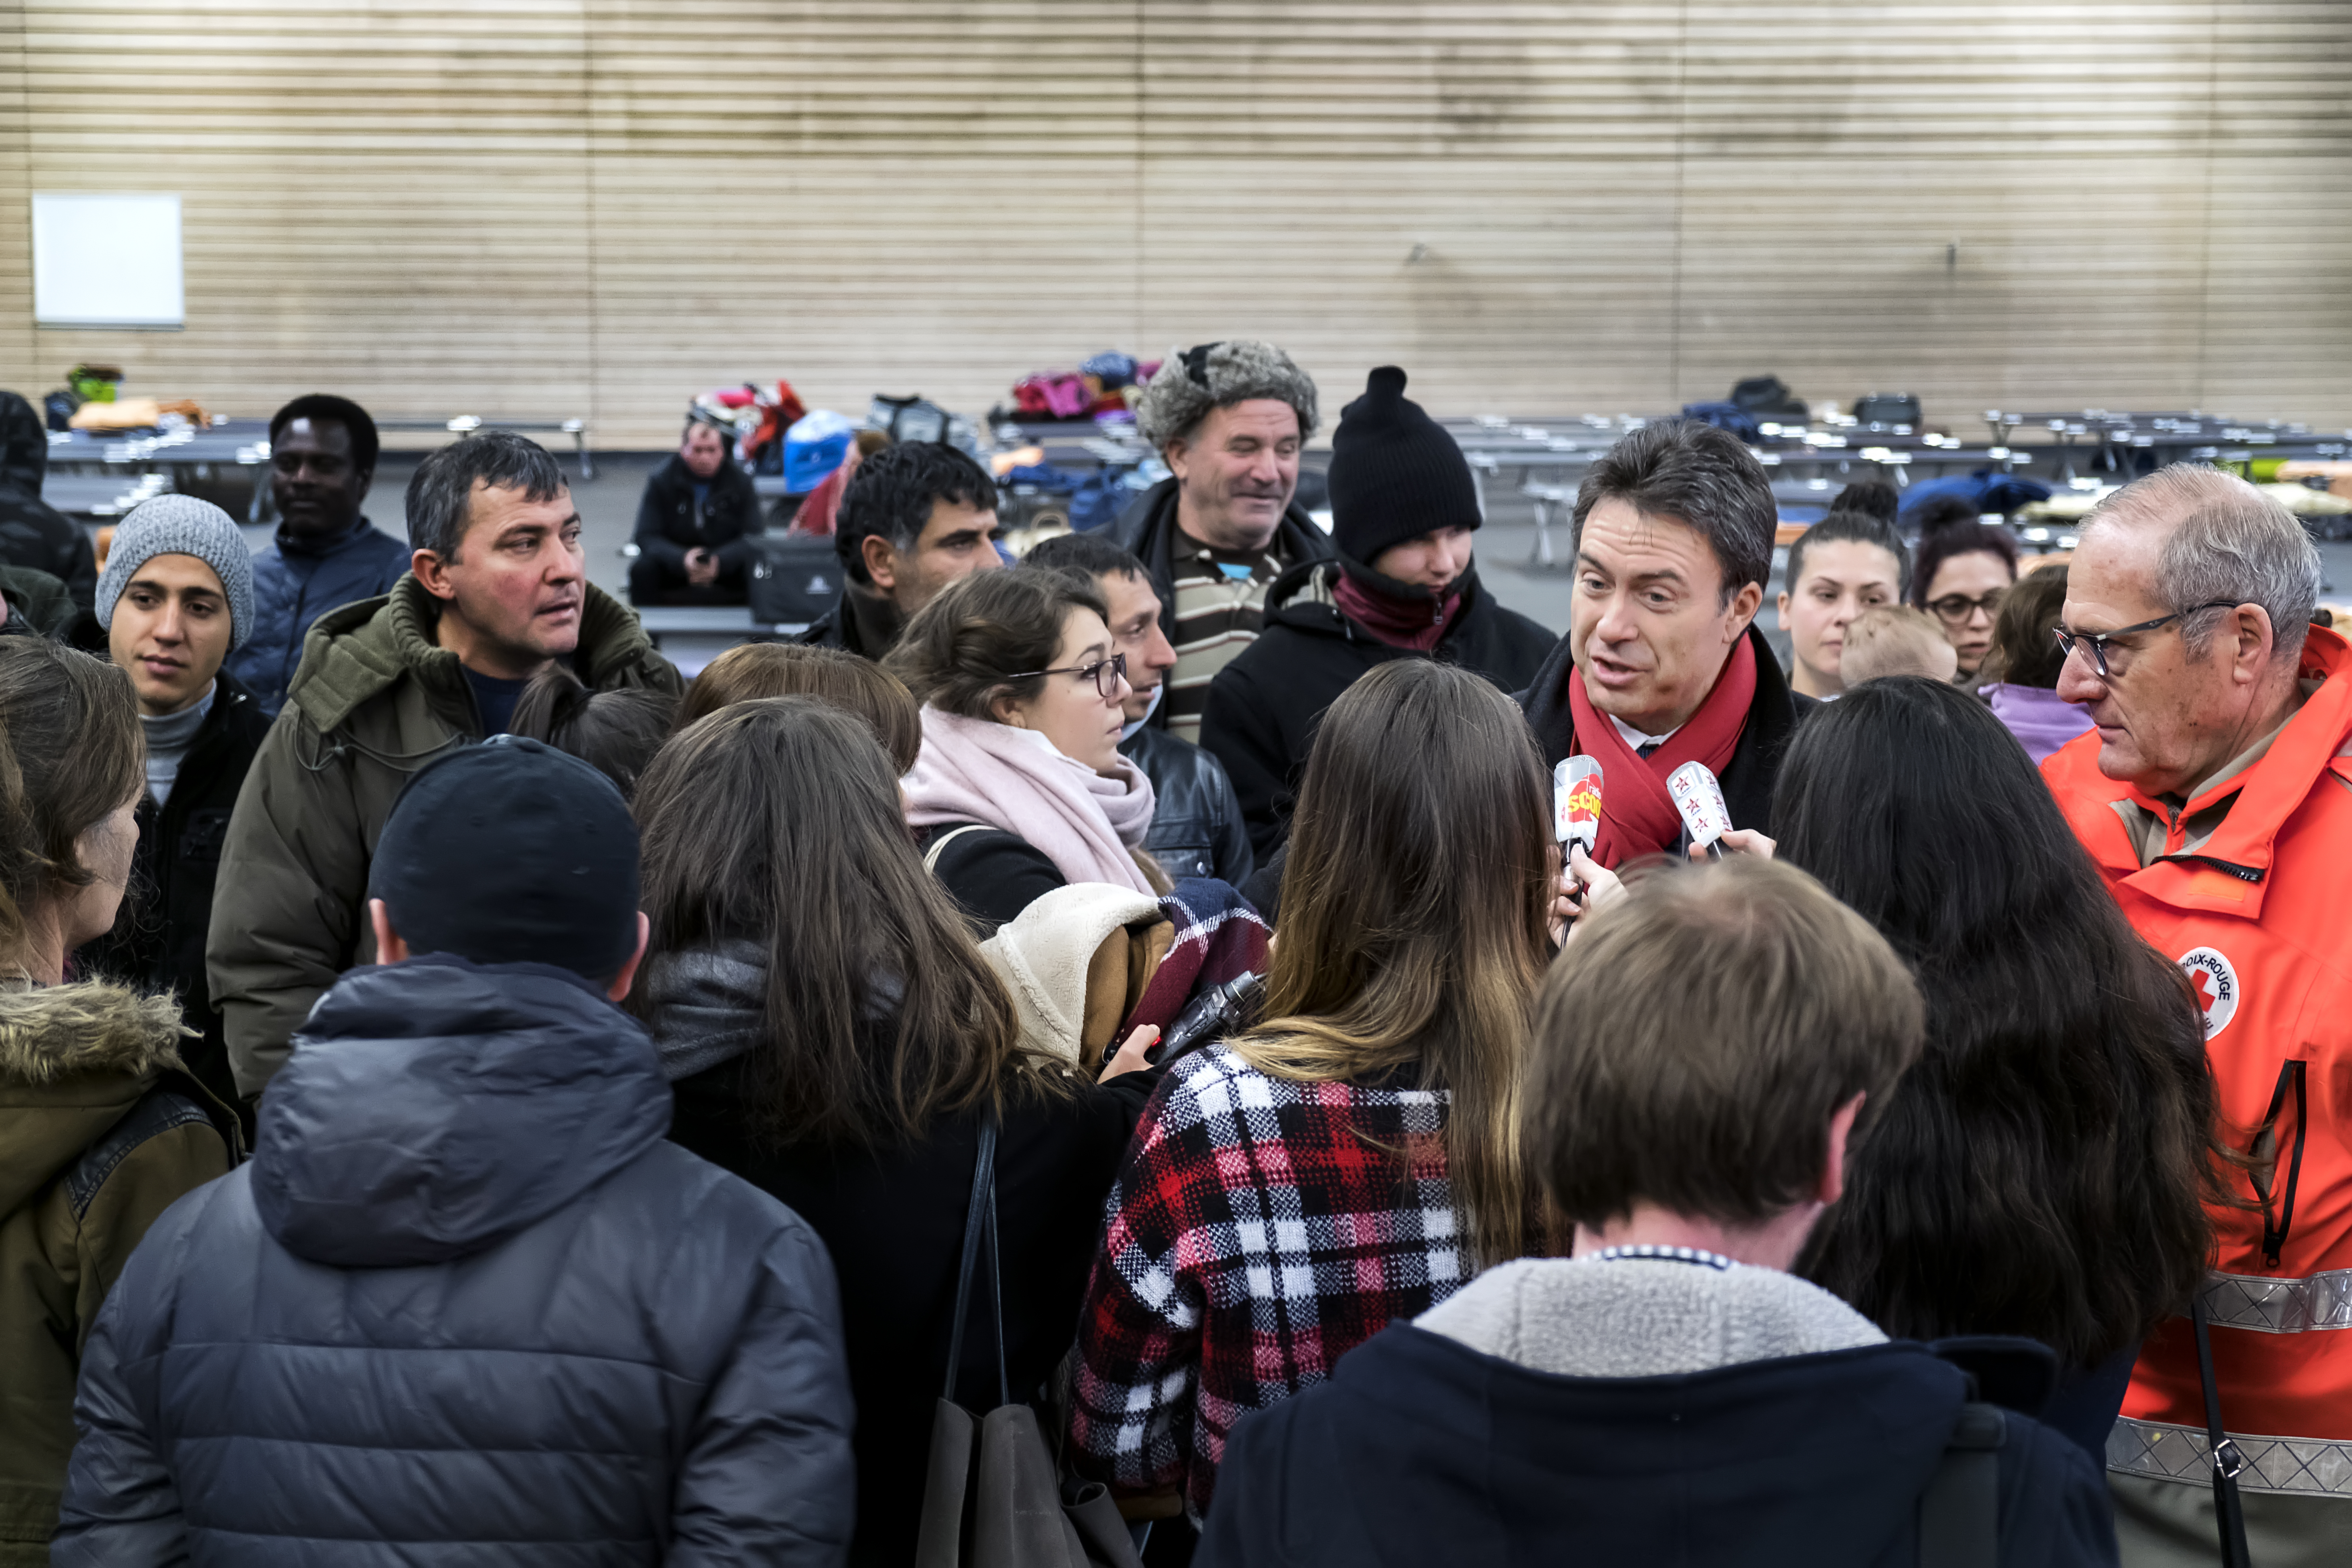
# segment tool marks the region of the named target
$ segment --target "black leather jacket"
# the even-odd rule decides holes
[[[1239,804],[1223,765],[1213,755],[1163,730],[1147,726],[1121,742],[1118,749],[1150,778],[1157,800],[1145,846],[1172,879],[1213,877],[1238,888],[1255,870],[1255,858]]]

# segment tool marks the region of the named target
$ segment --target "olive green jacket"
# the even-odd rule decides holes
[[[176,1045],[183,1033],[178,1007],[170,996],[145,996],[110,983],[92,982],[38,988],[17,984],[0,989],[0,1568],[46,1563],[75,1432],[71,1413],[80,1352],[109,1289],[148,1226],[178,1197],[230,1170],[239,1153],[236,1119],[182,1068]]]
[[[331,610],[311,626],[288,698],[245,780],[227,833],[207,942],[207,973],[237,1085],[248,1097],[259,1092],[289,1055],[290,1039],[318,999],[348,968],[373,962],[373,936],[363,913],[369,866],[384,822],[407,779],[436,756],[483,739],[482,721],[457,657],[434,641],[437,605],[412,575],[404,575],[388,595]],[[583,610],[574,670],[592,689],[646,688],[681,692],[679,674],[653,647],[630,609],[590,584]]]

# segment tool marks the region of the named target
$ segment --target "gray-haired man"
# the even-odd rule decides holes
[[[562,660],[591,688],[683,689],[676,670],[653,649],[630,611],[585,581],[579,519],[554,459],[529,438],[494,431],[433,453],[413,477],[405,499],[413,566],[387,595],[337,608],[313,626],[283,709],[248,774],[229,827],[224,862],[234,868],[215,900],[206,964],[239,1089],[257,1095],[286,1058],[289,1037],[317,999],[348,967],[374,961],[362,904],[373,843],[408,777],[438,754],[503,731],[530,678]]]
[[[1140,431],[1160,452],[1172,475],[1141,497],[1111,528],[1110,537],[1142,559],[1161,605],[1161,627],[1178,655],[1162,702],[1150,721],[1195,742],[1209,682],[1257,636],[1267,587],[1289,567],[1334,554],[1328,537],[1293,504],[1302,447],[1318,424],[1316,384],[1282,350],[1268,342],[1233,340],[1171,353],[1148,385],[1137,412]]]

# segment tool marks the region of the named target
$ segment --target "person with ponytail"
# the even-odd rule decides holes
[[[191,1076],[181,1056],[182,1012],[170,994],[146,995],[112,982],[71,978],[73,952],[115,927],[140,836],[135,813],[149,784],[138,707],[130,677],[100,660],[37,637],[0,638],[0,1563],[45,1562],[76,1431],[71,1411],[81,1352],[110,1288],[151,1224],[181,1195],[232,1169],[242,1149],[236,1116]]]
[[[1531,736],[1512,701],[1479,675],[1431,660],[1380,664],[1332,703],[1309,755],[1291,837],[1264,1021],[1243,1035],[1174,1059],[1138,1127],[1114,1191],[1081,1324],[1072,1433],[1077,1465],[1129,1496],[1179,1491],[1195,1521],[1207,1510],[1226,1437],[1237,1419],[1323,1380],[1341,1355],[1392,1321],[1425,1311],[1485,1268],[1536,1248],[1529,1187],[1516,1134],[1520,1060],[1532,997],[1548,959],[1547,913],[1552,884],[1548,782]]]

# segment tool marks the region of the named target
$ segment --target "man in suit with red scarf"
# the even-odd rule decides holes
[[[1555,647],[1521,700],[1549,766],[1581,752],[1601,763],[1603,805],[1594,860],[1610,868],[1653,853],[1683,854],[1687,842],[1665,781],[1681,764],[1700,761],[1718,776],[1735,827],[1767,830],[1780,760],[1795,721],[1794,704],[1776,657],[1754,624],[1770,571],[1778,511],[1763,468],[1737,437],[1697,422],[1671,419],[1629,433],[1587,472],[1574,511],[1575,579],[1569,632]]]

